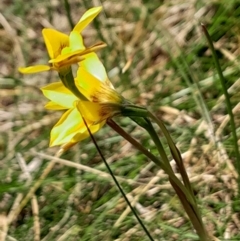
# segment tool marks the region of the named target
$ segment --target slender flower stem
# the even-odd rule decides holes
[[[126,111],[126,116],[131,116],[132,119],[141,126],[148,131],[152,138],[155,143],[155,144],[158,149],[160,155],[163,155],[164,160],[165,158],[165,163],[168,164],[167,161],[167,157],[158,136],[151,123],[147,118],[151,118],[160,128],[164,135],[167,141],[172,154],[174,160],[175,160],[183,179],[183,181],[186,187],[189,191],[191,196],[194,197],[194,194],[187,174],[185,168],[183,164],[182,158],[179,151],[173,141],[170,135],[165,126],[160,119],[159,119],[148,110],[146,108],[138,106],[132,105],[131,104],[127,106],[124,112]],[[138,121],[143,118],[144,120],[145,118],[145,122],[141,121],[142,122]],[[195,199],[191,201],[195,201],[193,202],[196,203]],[[135,118],[137,117],[143,117],[141,118]]]
[[[182,204],[192,223],[199,236],[201,241],[210,241],[210,239],[208,235],[202,222],[201,216],[198,210],[198,208],[196,204],[194,199],[179,180],[177,178],[173,172],[169,172],[168,169],[163,170],[169,175],[169,180],[171,184],[176,192]],[[149,152],[139,143],[134,139],[119,126],[112,120],[111,119],[107,121],[108,125],[113,128],[116,132],[122,136],[127,140],[134,146],[149,158],[153,160],[157,158],[154,156]],[[162,144],[159,148],[159,152],[161,153],[161,158],[165,158],[166,155],[162,146]],[[162,163],[156,160],[154,161],[158,166],[162,167]],[[136,122],[138,123],[141,121],[137,120]],[[165,160],[168,162],[168,159]]]
[[[201,241],[211,241],[211,239],[205,228],[205,227],[203,224],[201,216],[199,216],[199,212],[196,213],[196,210],[198,210],[197,206],[193,205],[187,200],[185,196],[182,192],[180,188],[170,179],[169,180],[171,184],[178,196],[180,201],[182,204],[184,208],[184,209],[188,215],[189,218],[199,237]]]
[[[166,154],[164,150],[163,152],[163,147],[161,142],[151,123],[148,118],[130,117],[132,120],[142,127],[147,130],[154,142],[162,159],[163,160],[165,160],[161,162],[164,163],[168,169],[168,171],[172,172],[172,170],[171,166],[169,162]]]
[[[119,190],[121,194],[125,200],[127,204],[130,208],[135,217],[142,228],[146,234],[148,236],[149,240],[154,241],[154,240],[149,232],[139,217],[137,213],[131,204],[124,192],[120,185],[111,169],[104,156],[96,141],[91,132],[84,118],[83,119],[83,120],[91,138],[99,154],[104,162],[104,163],[110,174],[115,184]]]
[[[238,173],[239,179],[238,178],[239,191],[240,193],[240,154],[238,144],[238,140],[236,130],[236,126],[234,121],[234,117],[230,100],[230,96],[227,90],[226,81],[226,80],[223,75],[221,67],[216,53],[213,43],[206,27],[203,23],[201,25],[203,32],[204,33],[212,53],[215,64],[219,77],[222,87],[223,92],[225,96],[225,99],[228,113],[230,118],[230,122],[232,133],[234,145],[235,153],[236,157],[236,161],[235,166]]]

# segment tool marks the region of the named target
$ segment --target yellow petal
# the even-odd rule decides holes
[[[48,29],[46,28],[42,30],[42,32],[44,39],[50,58],[53,59],[57,57],[57,56],[61,54],[61,50],[65,47],[69,46],[69,39],[68,35],[65,34],[53,29]]]
[[[80,66],[77,73],[77,77],[75,79],[75,84],[78,89],[88,100],[92,102],[107,103],[113,103],[120,104],[123,100],[123,99],[111,86],[110,87],[108,82],[102,82],[100,81],[84,68]],[[96,71],[98,71],[97,68]]]
[[[50,146],[61,145],[70,142],[75,135],[83,133],[86,131],[86,127],[79,112],[76,108],[72,108],[65,112],[58,122],[57,123],[53,128],[51,132],[50,145]]]
[[[69,39],[71,51],[81,50],[85,50],[86,49],[83,42],[83,39],[79,32],[75,31],[72,31],[70,34]]]
[[[81,32],[95,17],[99,14],[102,9],[102,7],[95,7],[88,10],[88,11],[84,13],[84,14],[76,25],[73,30],[81,33]]]
[[[81,56],[85,54],[82,52],[85,52],[81,50],[73,51],[72,53],[70,48],[65,48],[64,51],[65,53],[61,55],[60,55],[54,59],[49,60],[49,64],[50,63],[56,64],[55,63],[65,62],[66,64],[67,66],[67,64],[71,58],[72,58],[76,56]],[[68,52],[70,53],[67,53]]]
[[[96,97],[96,93],[101,93],[101,82],[92,75],[84,68],[83,68],[80,66],[77,73],[77,77],[75,79],[75,84],[79,91],[90,101],[95,101]]]
[[[53,128],[51,132],[50,145],[50,146],[63,145],[65,146],[64,148],[66,149],[66,146],[71,146],[75,143],[76,143],[88,137],[89,135],[88,131],[77,108],[73,108],[65,112],[58,122]],[[96,125],[92,125],[92,123],[87,121],[86,121],[91,133],[94,133],[98,131],[105,123],[105,122],[100,123]]]
[[[66,47],[62,49],[61,54],[60,56],[68,54],[72,52],[70,47]],[[50,61],[51,61],[51,60],[50,59]]]
[[[98,42],[98,43],[93,45],[89,47],[85,50],[87,52],[85,54],[92,52],[94,52],[107,46],[107,44],[103,42]]]
[[[97,55],[94,53],[90,53],[84,56],[85,59],[80,63],[79,73],[80,71],[81,73],[81,69],[84,69],[99,80],[103,82],[108,80],[107,74],[105,68],[102,63],[99,59]]]
[[[57,104],[58,103],[52,102],[54,101],[50,101],[44,106],[46,109],[53,110],[62,110],[67,109],[67,108]]]
[[[77,99],[78,100],[76,96],[61,83],[63,82],[54,82],[56,83],[52,83],[46,86],[41,88],[42,91],[45,96],[53,102],[57,104],[63,108],[61,109],[72,108],[74,107],[74,103]]]
[[[87,138],[89,135],[89,133],[86,127],[86,130],[84,132],[76,134],[72,139],[72,140],[70,141],[75,143]],[[100,130],[105,123],[105,121],[104,121],[100,123],[95,125],[91,125],[90,124],[89,129],[93,135],[95,133],[99,130]]]
[[[78,101],[77,106],[78,109],[82,116],[87,120],[96,124],[106,120],[107,119],[111,117],[112,117],[118,113],[120,113],[119,109],[120,107],[119,105],[109,104],[103,104],[95,103],[87,101]]]
[[[76,134],[71,140],[70,142],[63,144],[61,148],[65,150],[67,150],[77,143],[78,142],[89,137],[89,133],[87,129],[86,130],[85,132]],[[104,121],[100,123],[95,125],[90,126],[89,128],[92,134],[93,134],[102,128],[102,127],[106,122]]]
[[[46,65],[35,65],[37,66],[32,66],[23,68],[23,67],[18,68],[18,71],[23,74],[31,74],[41,72],[50,70],[50,66]]]
[[[100,115],[101,111],[101,106],[98,104],[90,102],[84,101],[79,101],[77,107],[82,116],[86,119],[94,123],[98,123],[103,120],[102,116]]]

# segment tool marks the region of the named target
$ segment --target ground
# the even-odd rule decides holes
[[[28,203],[15,215],[21,201],[29,192],[57,151],[57,147],[49,148],[49,136],[51,129],[63,112],[47,111],[44,107],[47,101],[39,88],[58,79],[57,74],[53,72],[23,76],[18,71],[18,67],[48,62],[48,57],[41,32],[43,28],[54,28],[66,33],[70,32],[72,27],[89,7],[102,5],[104,10],[83,33],[85,44],[89,46],[98,41],[107,42],[107,47],[97,53],[103,62],[113,84],[119,93],[136,104],[146,106],[164,122],[181,152],[200,207],[205,224],[209,232],[221,240],[240,240],[240,204],[238,199],[237,172],[235,165],[237,160],[234,148],[234,141],[222,88],[206,39],[202,31],[200,22],[205,24],[213,41],[228,89],[238,137],[240,133],[240,81],[239,77],[240,31],[240,2],[236,0],[229,1],[219,0],[211,1],[207,0],[131,1],[76,1],[40,1],[2,0],[0,4],[0,172],[1,179],[0,192],[0,237],[4,240],[85,240],[149,240],[120,195],[90,138],[76,145],[61,157]],[[155,240],[199,240],[196,235],[164,172],[156,166],[107,126],[94,136],[104,155],[128,197],[132,202],[144,224]],[[115,116],[114,120],[147,148],[156,154],[156,149],[146,132],[127,118]],[[159,132],[173,167],[178,171],[171,156],[161,132]]]

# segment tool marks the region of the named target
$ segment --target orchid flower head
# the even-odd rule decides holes
[[[80,62],[76,78],[75,79],[75,86],[84,98],[85,99],[79,98],[68,88],[61,82],[52,83],[42,88],[43,94],[50,100],[45,107],[52,110],[65,110],[65,112],[60,119],[52,129],[50,141],[50,146],[62,145],[65,148],[69,147],[82,140],[88,137],[89,135],[87,128],[83,120],[84,119],[91,132],[94,133],[101,129],[106,122],[108,118],[111,118],[116,115],[120,114],[122,104],[124,103],[124,99],[114,88],[107,75],[105,68],[95,53],[89,53],[84,60]]]

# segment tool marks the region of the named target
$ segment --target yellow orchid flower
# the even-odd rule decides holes
[[[86,57],[80,64],[75,82],[75,87],[85,98],[84,100],[78,97],[68,88],[66,88],[62,82],[58,82],[50,84],[42,88],[43,94],[50,100],[45,107],[52,110],[66,110],[66,111],[51,131],[50,146],[62,145],[62,148],[67,149],[78,142],[90,136],[83,120],[84,118],[91,132],[94,133],[98,131],[105,124],[107,119],[121,113],[121,107],[124,102],[123,97],[117,93],[108,78],[104,67],[95,53],[89,53]]]
[[[75,63],[79,62],[84,59],[84,55],[97,50],[106,46],[107,45],[101,42],[88,48],[84,47],[83,39],[81,35],[82,30],[99,14],[103,7],[95,7],[90,9],[84,14],[71,32],[69,36],[56,30],[52,29],[48,29],[46,28],[42,30],[43,37],[47,48],[48,53],[50,57],[49,64],[47,65],[42,65],[32,66],[24,68],[20,67],[19,71],[24,74],[30,74],[39,72],[46,71],[53,69],[59,72],[67,72],[64,71],[66,67],[69,68],[69,66]]]

